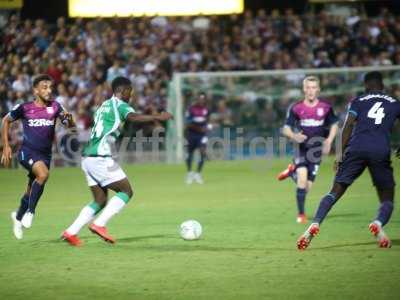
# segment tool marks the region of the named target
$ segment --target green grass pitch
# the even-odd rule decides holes
[[[276,173],[286,166],[288,159],[271,161],[213,162],[206,164],[204,175],[207,184],[187,186],[183,183],[185,173],[184,166],[154,165],[132,165],[124,167],[135,189],[135,197],[120,215],[116,216],[109,224],[109,230],[117,239],[117,245],[108,245],[85,229],[80,234],[86,245],[80,248],[74,248],[59,240],[60,233],[74,220],[80,210],[91,198],[82,172],[77,168],[58,168],[51,171],[50,178],[38,208],[32,228],[25,231],[24,240],[16,241],[11,232],[10,213],[17,205],[26,180],[25,171],[0,169],[0,299],[315,299],[395,299],[400,296],[400,223],[398,206],[386,230],[393,242],[392,249],[379,249],[367,228],[378,207],[378,201],[367,172],[356,182],[334,208],[308,250],[300,253],[296,248],[296,239],[307,227],[295,223],[296,207],[294,197],[294,184],[290,181],[276,182]],[[328,191],[332,180],[331,161],[325,161],[306,205],[308,214],[313,214],[321,196]],[[196,219],[204,226],[201,240],[189,242],[181,240],[178,234],[178,224],[187,219]],[[399,160],[394,159],[395,174],[399,182]]]

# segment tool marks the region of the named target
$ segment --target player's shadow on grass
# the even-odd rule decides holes
[[[325,218],[327,219],[338,218],[347,218],[360,216],[362,214],[356,213],[343,213],[339,214],[335,214],[329,215]]]
[[[158,234],[160,235],[155,235],[139,236],[133,237],[117,238],[117,242],[120,243],[129,243],[143,240],[152,239],[160,239],[171,238],[175,236],[173,235],[166,235]],[[63,240],[60,238],[55,238],[57,239],[43,240],[36,241],[32,243],[30,244],[40,244],[41,242],[48,243],[59,243]],[[84,235],[80,236],[82,240],[95,240],[99,239],[99,237],[95,235]]]
[[[360,246],[377,245],[376,241],[370,241],[372,242],[356,243],[341,244],[329,246],[323,247],[314,248],[314,249],[323,250],[329,249],[342,248]],[[400,244],[400,239],[393,239],[392,242],[392,246],[399,246]]]
[[[118,243],[128,243],[145,240],[152,239],[162,239],[171,238],[175,236],[176,235],[169,234],[171,235],[165,234],[159,234],[157,235],[138,236],[131,237],[119,238],[118,239]]]
[[[243,247],[223,247],[204,245],[201,244],[201,241],[190,241],[188,242],[182,241],[182,244],[176,245],[178,244],[170,245],[139,245],[136,247],[144,250],[148,250],[162,252],[194,252],[192,251],[201,252],[225,252],[232,253],[236,252],[239,253],[243,252],[247,253],[250,251],[262,251],[266,249],[259,249]]]
[[[392,239],[394,240],[390,240],[392,241],[392,245],[394,245],[399,246],[400,244],[400,239]]]
[[[157,239],[172,239],[177,240],[183,244],[148,245],[138,244],[133,246],[137,248],[163,252],[176,251],[184,252],[197,251],[203,251],[212,252],[227,251],[232,252],[239,251],[266,250],[264,249],[259,249],[248,247],[223,247],[204,245],[201,244],[202,240],[192,241],[184,241],[180,239],[174,234],[163,234],[155,235],[141,236],[121,238],[117,239],[117,243],[125,245],[136,242],[144,240]]]
[[[119,244],[122,247],[134,247],[138,249],[150,250],[154,251],[165,252],[172,252],[170,251],[179,252],[204,251],[207,252],[219,252],[223,251],[227,252],[258,251],[276,250],[283,251],[287,250],[292,251],[294,250],[291,248],[285,248],[277,249],[279,248],[269,249],[264,248],[244,247],[223,247],[204,245],[201,244],[202,240],[192,241],[184,241],[180,239],[173,234],[161,234],[157,235],[137,236],[132,237],[118,238],[116,245],[117,248]],[[145,240],[150,240],[153,239],[173,239],[178,240],[183,244],[176,244],[152,245],[134,244],[135,242],[139,242]],[[63,242],[61,239],[51,239],[49,240],[43,240],[30,243],[32,245],[38,245],[42,243],[49,243],[54,244]],[[92,240],[99,240],[98,236],[90,235],[87,236],[83,235],[82,238],[83,241]],[[131,245],[129,244],[134,243]]]

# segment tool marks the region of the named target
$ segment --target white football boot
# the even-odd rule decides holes
[[[194,179],[194,177],[195,173],[193,172],[188,172],[186,178],[186,184],[191,185],[193,183]]]
[[[201,184],[205,183],[204,182],[202,177],[200,173],[195,173],[194,175],[194,179],[196,183]]]
[[[11,213],[11,217],[13,224],[13,232],[15,237],[19,240],[23,238],[23,228],[21,222],[16,219],[17,212],[13,212]]]
[[[28,228],[30,228],[32,225],[34,214],[30,212],[26,212],[23,217],[21,221],[23,227]]]

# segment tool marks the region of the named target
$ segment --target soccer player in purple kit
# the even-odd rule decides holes
[[[28,102],[15,106],[2,120],[2,140],[4,145],[1,159],[1,163],[5,166],[9,166],[12,156],[12,150],[9,144],[8,134],[11,123],[17,120],[21,120],[23,125],[23,142],[18,154],[18,159],[20,163],[28,172],[28,183],[27,188],[21,199],[19,207],[17,211],[12,213],[13,229],[14,234],[17,239],[22,239],[23,235],[23,228],[29,228],[31,227],[36,207],[44,189],[45,184],[48,178],[51,159],[52,147],[55,131],[56,119],[59,118],[61,122],[70,128],[76,127],[71,114],[65,111],[59,103],[52,100],[52,91],[53,79],[48,75],[43,74],[36,76],[33,80],[33,93],[35,97],[34,101]]]
[[[186,184],[192,184],[193,181],[199,184],[203,184],[203,179],[201,174],[206,158],[206,150],[208,138],[207,133],[211,126],[208,122],[209,111],[206,104],[206,95],[202,91],[198,96],[197,100],[189,107],[186,113],[187,126],[186,127],[186,135],[188,143],[187,148],[188,156],[186,160],[187,169],[188,173],[186,179]],[[196,149],[198,149],[200,153],[200,159],[197,165],[196,173],[192,171],[192,163],[194,155]]]
[[[366,74],[364,78],[365,94],[356,98],[350,104],[346,120],[341,133],[341,151],[337,156],[336,166],[337,170],[333,185],[329,193],[322,198],[312,223],[305,232],[297,241],[298,250],[305,250],[309,245],[312,239],[319,233],[320,225],[334,204],[342,197],[349,186],[368,168],[380,201],[380,206],[376,218],[369,226],[370,232],[375,236],[380,247],[387,248],[391,246],[391,242],[383,229],[390,219],[393,210],[394,192],[395,184],[391,162],[390,134],[395,122],[400,116],[400,101],[384,93],[384,87],[381,73],[374,71]],[[399,148],[396,155],[400,154]]]
[[[296,196],[298,211],[298,215],[296,221],[299,223],[306,223],[307,219],[305,213],[305,201],[307,192],[309,192],[317,174],[321,160],[322,154],[329,154],[333,142],[338,130],[338,119],[335,114],[332,107],[329,103],[318,98],[320,91],[320,83],[318,78],[314,76],[308,76],[303,81],[303,90],[305,99],[295,103],[289,107],[286,122],[282,131],[283,135],[287,137],[299,145],[294,157],[293,164],[289,164],[288,168],[278,175],[278,180],[283,180],[291,176],[297,185]],[[327,128],[329,128],[329,132],[327,136]]]

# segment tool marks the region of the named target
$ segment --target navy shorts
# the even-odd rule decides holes
[[[363,172],[367,168],[368,168],[374,185],[379,189],[393,188],[395,184],[390,157],[384,157],[380,158],[370,153],[365,153],[351,152],[345,154],[343,161],[340,165],[335,178],[335,182],[347,185],[348,186],[352,184]]]
[[[50,170],[51,159],[51,155],[47,155],[27,148],[21,148],[18,154],[18,159],[20,164],[29,172],[28,177],[31,178],[35,178],[34,174],[32,172],[32,167],[36,161],[43,161]]]
[[[188,143],[188,150],[191,151],[201,147],[205,147],[207,144],[208,139],[206,135],[200,134],[202,135],[197,134],[193,134],[189,133],[187,137]]]
[[[300,148],[295,155],[293,161],[296,167],[296,169],[301,167],[305,167],[307,170],[308,181],[314,182],[320,166],[322,153],[319,146],[319,148],[314,148],[308,149]]]

